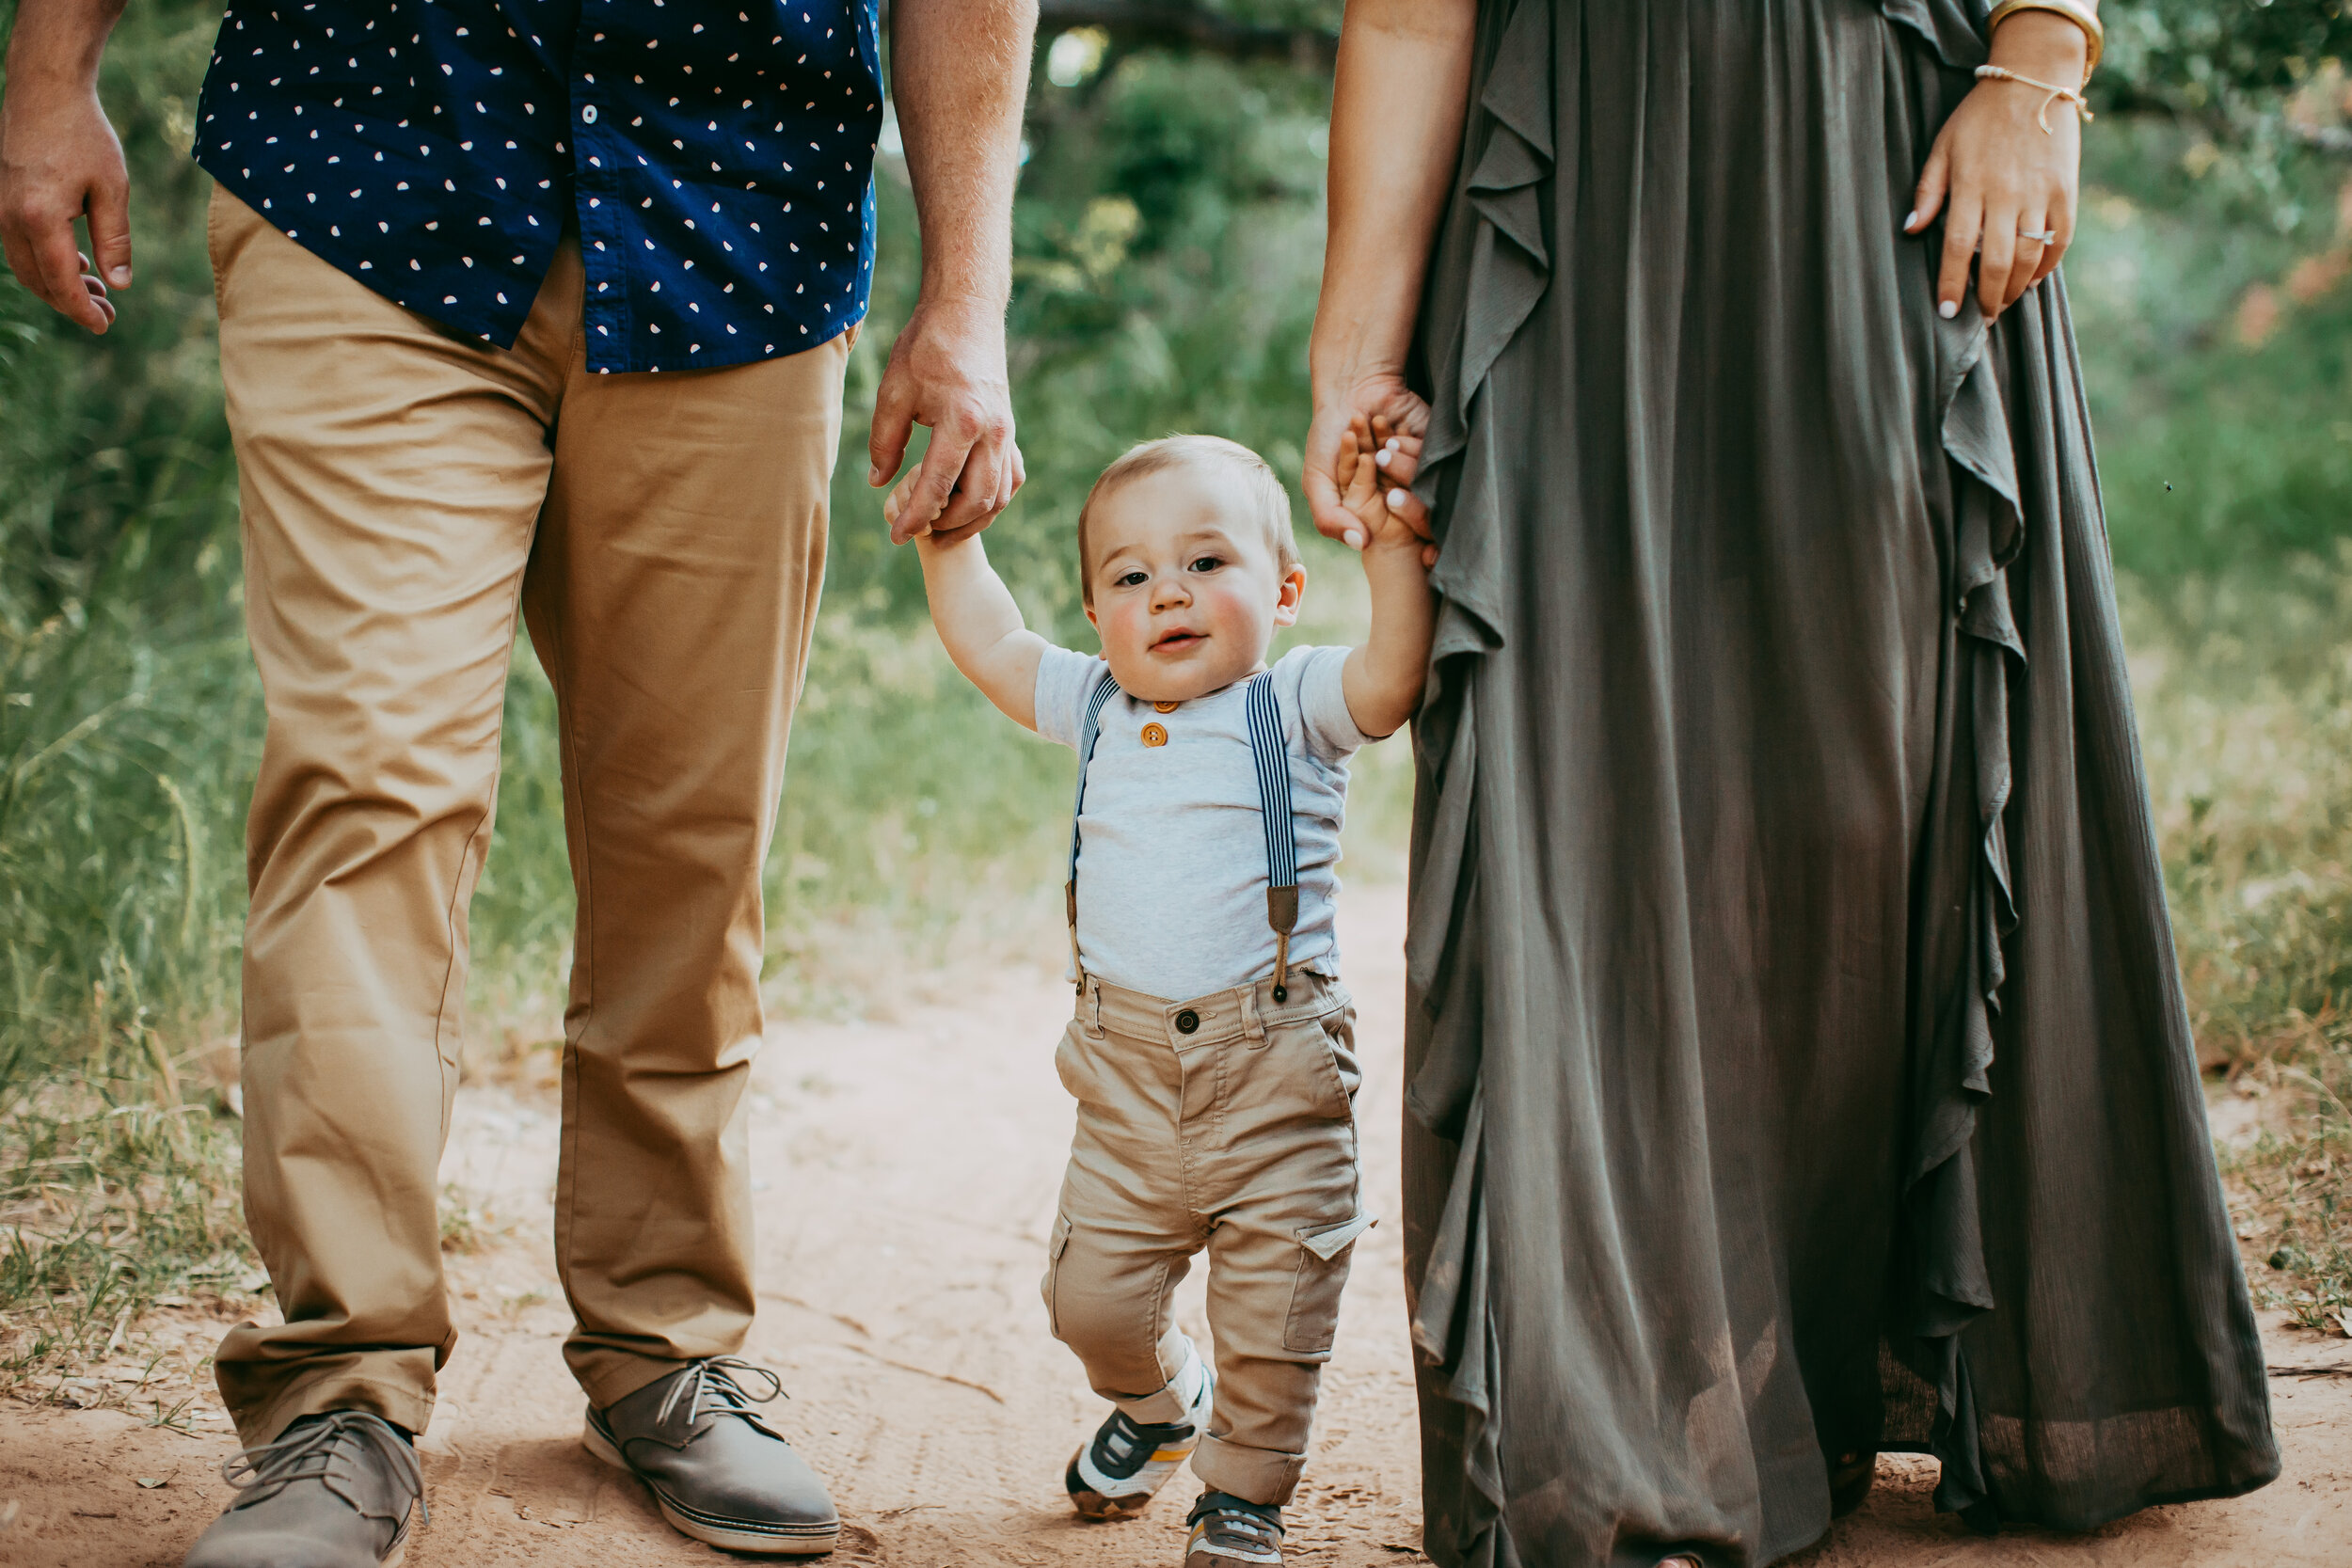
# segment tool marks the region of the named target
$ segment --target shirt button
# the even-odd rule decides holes
[[[1195,1010],[1187,1008],[1179,1012],[1174,1019],[1175,1026],[1180,1033],[1188,1036],[1196,1032],[1200,1025],[1200,1017]]]
[[[1155,721],[1145,725],[1141,733],[1142,743],[1148,748],[1156,748],[1164,746],[1168,743],[1168,736],[1166,728]]]
[[[581,112],[582,123],[595,124],[598,119],[596,105],[589,104],[582,107]]]
[[[1166,714],[1175,711],[1181,705],[1177,702],[1156,702],[1152,705],[1156,712]]]

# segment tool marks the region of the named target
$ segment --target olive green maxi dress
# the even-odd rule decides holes
[[[1826,1529],[1841,1455],[1912,1449],[1941,1458],[1940,1503],[1970,1517],[2085,1528],[2151,1503],[2236,1494],[2276,1475],[2262,1353],[2211,1156],[2129,701],[2091,443],[2062,281],[2054,277],[1989,328],[1973,305],[1943,323],[1931,294],[1942,237],[1900,234],[1931,138],[1985,56],[1979,8],[1956,0],[1486,0],[1462,164],[1435,250],[1416,354],[1434,412],[1422,484],[1443,531],[1433,698],[1418,726],[1406,1223],[1424,1422],[1428,1551],[1442,1565],[1647,1565],[1680,1548],[1713,1565],[1772,1562]]]

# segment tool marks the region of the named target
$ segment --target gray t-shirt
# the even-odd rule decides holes
[[[1085,794],[1077,879],[1077,938],[1086,971],[1109,983],[1175,1002],[1206,995],[1273,974],[1277,942],[1266,911],[1267,864],[1259,795],[1246,721],[1245,681],[1164,712],[1118,691],[1104,704]],[[1341,684],[1346,647],[1295,648],[1273,667],[1274,688],[1289,755],[1299,881],[1299,911],[1289,952],[1292,967],[1336,978],[1339,960],[1333,921],[1349,756],[1367,740],[1349,714]],[[1108,668],[1102,657],[1049,647],[1041,662],[1035,697],[1039,733],[1075,750],[1089,696]],[[1166,744],[1147,747],[1142,733],[1152,723],[1166,730]]]

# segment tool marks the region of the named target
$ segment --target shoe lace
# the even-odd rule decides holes
[[[274,1441],[244,1449],[221,1463],[221,1474],[230,1486],[242,1494],[237,1506],[270,1499],[297,1481],[314,1480],[326,1482],[347,1479],[335,1466],[347,1446],[355,1453],[372,1447],[389,1466],[398,1487],[421,1512],[421,1524],[431,1521],[414,1447],[383,1418],[365,1412],[338,1411],[315,1420],[302,1422]],[[329,1487],[358,1507],[358,1503],[339,1487]]]
[[[757,1419],[750,1406],[786,1397],[779,1377],[769,1370],[733,1355],[705,1358],[692,1364],[686,1374],[676,1379],[656,1414],[655,1426],[668,1428],[675,1412],[684,1405],[683,1426],[692,1429],[704,1414],[739,1414]],[[745,1375],[766,1381],[768,1392],[753,1394],[737,1380]]]

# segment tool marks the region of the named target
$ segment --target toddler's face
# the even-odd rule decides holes
[[[1244,678],[1261,667],[1276,628],[1295,624],[1305,579],[1303,565],[1283,572],[1240,478],[1214,463],[1186,463],[1129,481],[1098,499],[1087,523],[1093,560],[1089,616],[1099,631],[1112,674],[1125,692],[1141,701],[1174,702],[1202,696]]]

